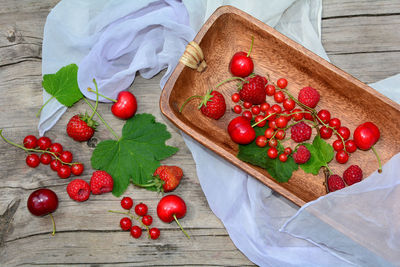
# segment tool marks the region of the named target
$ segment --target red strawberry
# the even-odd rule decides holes
[[[206,94],[205,96],[201,96],[197,95],[189,97],[183,104],[180,109],[179,112],[181,112],[188,101],[189,102],[191,99],[196,98],[200,98],[203,100],[202,101],[198,107],[205,116],[212,118],[217,120],[218,119],[224,115],[226,110],[226,103],[224,97],[220,92],[213,90],[209,90]]]
[[[266,101],[265,100],[266,96],[266,89],[265,91],[266,80],[265,78],[258,75],[255,76],[246,78],[246,82],[243,82],[241,90],[239,91],[240,99],[244,102],[249,102],[255,105],[261,104]]]
[[[90,182],[90,186],[92,194],[96,195],[105,193],[110,192],[113,190],[113,179],[111,175],[104,171],[95,171],[92,176]]]
[[[183,172],[181,168],[176,166],[167,166],[165,165],[158,167],[154,173],[153,176],[157,177],[163,181],[157,185],[161,190],[161,184],[162,186],[162,191],[167,192],[174,190],[179,184],[181,179],[183,175]],[[155,183],[158,184],[158,181],[157,183],[155,179]]]
[[[90,116],[86,115],[76,115],[71,118],[67,125],[67,129],[66,130],[68,135],[76,141],[80,142],[89,140],[93,135],[95,131],[95,127],[99,124],[88,117]]]

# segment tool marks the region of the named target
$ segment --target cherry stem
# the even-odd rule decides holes
[[[0,137],[6,142],[21,149],[22,149],[26,152],[30,152],[45,153],[51,154],[54,158],[62,163],[62,164],[71,166],[75,164],[80,164],[80,162],[78,162],[68,163],[61,160],[56,154],[56,153],[46,150],[36,149],[25,148],[24,146],[17,144],[9,140],[2,135],[2,133],[3,129],[0,129]]]
[[[190,237],[187,233],[183,228],[179,222],[175,214],[173,214],[173,217],[175,221],[178,225],[182,231],[186,236],[189,240],[190,238]]]
[[[55,97],[53,96],[47,100],[41,107],[38,112],[37,111],[36,117],[40,117],[38,116],[42,113],[41,112],[46,105]]]
[[[328,179],[329,177],[332,173],[330,169],[329,169],[327,165],[323,166],[325,167],[323,170],[325,178],[325,182],[324,182],[326,190],[326,193],[329,193],[330,192],[328,184]]]
[[[93,117],[96,112],[98,105],[98,87],[97,83],[95,79],[93,79],[93,83],[95,84],[96,92],[96,100],[94,110],[92,114],[89,119],[89,121],[92,120]],[[90,89],[89,87],[88,89]]]
[[[107,210],[109,211],[107,212],[120,214],[127,215],[132,219],[134,219],[139,222],[142,226],[146,228],[146,229],[149,234],[149,227],[147,225],[143,224],[143,223],[140,219],[140,217],[136,216],[128,211],[129,212],[124,212],[111,210]]]
[[[96,93],[97,96],[100,96],[104,98],[113,102],[117,102],[117,100],[110,98],[98,92],[98,90],[95,91],[89,87],[87,90],[90,92]]]
[[[53,228],[52,235],[53,237],[55,235],[56,229],[55,221],[53,217],[52,213],[49,214],[52,221]]]
[[[378,161],[379,166],[378,171],[378,173],[382,173],[382,166],[380,157],[376,150],[374,146],[371,146],[372,150],[374,153]]]
[[[201,98],[202,100],[203,96],[195,95],[193,96],[192,96],[186,99],[185,102],[184,102],[179,110],[179,113],[181,113],[185,105],[190,101],[195,98]]]
[[[227,82],[235,80],[240,80],[244,82],[245,82],[247,81],[243,78],[242,77],[238,77],[234,76],[222,81],[215,86],[215,88],[217,88]]]
[[[247,57],[249,57],[252,51],[253,46],[254,42],[254,36],[252,36],[251,39],[252,39],[250,48],[247,54]]]
[[[103,123],[114,137],[119,140],[119,137],[114,131],[106,122],[102,117],[90,103],[86,98],[83,98],[84,100],[89,106],[93,111],[94,112],[95,112],[98,117]]]

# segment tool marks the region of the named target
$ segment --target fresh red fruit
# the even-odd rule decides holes
[[[284,153],[288,155],[290,155],[292,153],[292,149],[290,147],[286,147],[284,150]]]
[[[147,214],[148,210],[148,209],[147,205],[143,203],[140,203],[135,206],[135,213],[139,216],[143,216]]]
[[[328,186],[329,192],[333,192],[341,189],[345,187],[345,185],[342,178],[338,175],[330,175],[328,179]]]
[[[371,122],[367,122],[358,126],[354,132],[353,137],[356,144],[359,149],[363,150],[367,150],[369,149],[379,140],[380,136],[380,132],[377,126]]]
[[[44,137],[40,137],[37,141],[37,145],[41,150],[45,150],[49,149],[52,143],[50,138],[43,136]]]
[[[83,173],[84,169],[84,165],[81,163],[76,163],[71,166],[71,170],[72,174],[76,175],[77,176],[81,175]]]
[[[335,151],[339,151],[344,149],[344,148],[342,140],[338,139],[340,140],[335,140],[332,145],[332,146]]]
[[[257,125],[255,126],[260,127],[264,127],[266,125],[267,121],[263,115],[257,115],[255,118],[255,123],[258,123]],[[257,122],[261,122],[259,123]]]
[[[284,128],[286,127],[288,122],[287,117],[283,116],[281,116],[277,118],[276,117],[275,122],[277,127],[280,128]]]
[[[159,229],[154,227],[155,228],[152,228],[149,230],[150,238],[154,240],[159,238],[160,234],[160,230]]]
[[[65,179],[69,177],[70,177],[71,173],[71,171],[70,167],[66,165],[62,165],[57,171],[58,176],[63,179]]]
[[[121,206],[123,209],[130,210],[133,206],[133,202],[132,198],[128,197],[123,197],[125,198],[122,198],[121,202]]]
[[[134,116],[137,110],[137,102],[136,98],[131,92],[127,91],[122,91],[118,94],[117,98],[117,102],[114,103],[111,108],[111,112],[117,117],[125,120],[130,118]]]
[[[317,115],[318,117],[323,123],[328,124],[330,120],[331,116],[330,112],[327,110],[323,109],[319,111]]]
[[[267,103],[265,102],[261,104],[260,107],[261,111],[266,112],[270,107],[271,106]]]
[[[37,147],[37,139],[36,137],[32,135],[29,135],[25,137],[23,141],[23,144],[25,148],[32,149],[36,147]]]
[[[155,179],[159,178],[160,181],[161,179],[161,183],[155,183],[161,185],[159,186],[158,187],[158,191],[169,192],[174,190],[179,184],[183,176],[183,172],[181,168],[177,166],[172,166],[162,165],[156,169],[153,175]]]
[[[253,117],[252,113],[249,111],[247,110],[243,112],[242,115],[243,117],[249,121],[251,121]]]
[[[264,136],[268,139],[270,139],[273,135],[275,131],[273,128],[267,128],[264,133]]]
[[[246,82],[242,82],[242,87],[239,93],[242,101],[251,103],[254,105],[262,104],[265,100],[266,96],[265,87],[265,83],[264,78],[258,75],[253,76],[255,77],[250,77],[246,78]]]
[[[300,143],[309,140],[311,137],[312,132],[312,128],[310,126],[303,122],[300,122],[291,127],[291,137],[295,142]]]
[[[248,54],[248,53],[242,51],[234,54],[231,60],[229,65],[229,69],[233,76],[242,77],[246,77],[250,75],[253,71],[254,67],[254,64],[251,58]]]
[[[284,110],[281,114],[281,115],[286,117],[288,122],[290,122],[291,118],[292,120],[292,116],[291,114],[290,116],[291,112],[287,110]]]
[[[250,121],[245,118],[241,116],[235,118],[229,123],[228,128],[228,132],[231,138],[235,143],[242,144],[248,144],[250,143],[255,139],[256,135],[255,131],[251,126]]]
[[[81,142],[89,140],[94,134],[96,126],[99,125],[94,120],[90,119],[90,118],[87,114],[85,115],[76,115],[72,117],[69,121],[67,125],[66,131],[67,133],[73,140]]]
[[[58,205],[58,198],[56,194],[52,190],[48,189],[39,189],[31,193],[27,201],[27,206],[30,213],[36,216],[43,216],[53,212],[57,209]]]
[[[282,109],[279,105],[275,104],[271,106],[271,109],[276,113],[281,113]]]
[[[274,120],[276,117],[276,113],[272,107],[270,108],[269,108],[265,114],[266,117],[268,117],[268,120]]]
[[[279,91],[276,91],[278,92],[275,92],[274,96],[274,100],[278,103],[280,103],[284,102],[285,98],[285,96],[283,92]]]
[[[235,105],[233,108],[233,110],[235,113],[240,114],[242,111],[242,107],[239,105]]]
[[[333,134],[333,130],[330,128],[325,127],[327,126],[322,126],[320,129],[320,134],[321,138],[325,139],[329,139],[332,135]]]
[[[270,84],[268,84],[265,88],[266,95],[271,96],[273,96],[275,93],[276,89],[274,85]]]
[[[350,132],[349,128],[342,126],[338,128],[337,131],[340,136],[345,140],[347,140],[350,136]]]
[[[337,129],[341,126],[341,122],[340,119],[336,118],[332,118],[329,122],[329,126],[334,128]]]
[[[127,231],[131,229],[132,225],[132,220],[128,217],[123,217],[120,221],[120,226],[122,230]]]
[[[152,224],[153,220],[152,216],[148,215],[146,215],[142,217],[142,223],[147,226],[150,226]]]
[[[279,155],[279,160],[282,162],[286,162],[288,158],[287,156],[288,155],[284,153]]]
[[[51,169],[54,171],[58,171],[61,166],[62,166],[62,164],[59,160],[53,159],[50,164]]]
[[[114,184],[112,176],[105,171],[99,170],[94,172],[93,172],[92,176],[90,180],[90,187],[92,194],[97,195],[110,192],[113,190],[113,186]]]
[[[278,78],[277,85],[278,87],[282,89],[286,88],[286,87],[288,83],[286,79],[284,78],[280,78],[279,80]]]
[[[243,105],[244,108],[248,109],[252,107],[252,103],[248,102],[244,102]]]
[[[274,147],[270,147],[267,152],[268,157],[272,159],[275,159],[278,155],[278,150]]]
[[[307,147],[303,145],[300,145],[297,149],[292,155],[294,160],[297,164],[302,164],[307,163],[311,156],[311,154]]]
[[[259,106],[253,106],[251,109],[252,114],[254,115],[258,115],[260,112],[261,111]]]
[[[54,153],[59,157],[63,151],[63,148],[61,144],[57,143],[52,143],[54,144],[51,144],[49,151]]]
[[[40,158],[40,162],[45,165],[46,165],[50,164],[52,160],[52,156],[51,155],[47,153],[42,153],[44,154],[41,154]]]
[[[311,121],[314,121],[315,120],[312,114],[311,113],[306,111],[305,113],[304,111],[304,119]]]
[[[283,140],[284,139],[286,134],[285,135],[285,131],[281,129],[282,130],[278,130],[275,135],[275,138],[279,140]]]
[[[133,226],[130,231],[132,237],[136,238],[136,239],[140,237],[142,233],[142,229],[141,228],[137,226]]]
[[[354,140],[347,140],[345,143],[345,147],[347,152],[350,153],[352,153],[356,151],[357,150],[357,146]]]
[[[70,198],[76,201],[81,202],[88,200],[90,195],[90,188],[89,184],[85,181],[81,179],[74,179],[68,184],[67,188],[67,192]]]
[[[274,120],[269,120],[268,125],[268,127],[273,129],[277,129],[276,121]]]
[[[179,219],[185,216],[187,208],[185,203],[182,198],[176,195],[167,195],[162,198],[159,202],[157,206],[157,214],[160,219],[164,222],[169,223],[173,221],[175,216],[178,220]]]
[[[343,164],[347,162],[349,158],[348,152],[347,154],[344,150],[341,150],[336,153],[336,161],[341,164]]]
[[[358,165],[351,165],[344,171],[343,176],[344,181],[345,179],[346,184],[350,186],[351,185],[353,184],[361,181],[363,177],[363,173],[361,169]]]
[[[298,96],[298,100],[303,104],[311,108],[315,108],[317,105],[320,99],[320,95],[317,90],[311,87],[303,87],[299,92]]]
[[[226,109],[226,105],[224,97],[220,92],[213,90],[211,90],[204,96],[201,103],[199,107],[202,113],[206,116],[213,119],[217,120],[222,117],[225,113]]]
[[[296,104],[294,100],[290,98],[287,98],[283,101],[283,105],[284,109],[289,111],[293,109],[294,109],[295,105]]]
[[[271,138],[270,140],[269,138],[268,145],[271,147],[276,147],[278,144],[277,140],[275,138]]]
[[[304,114],[301,109],[293,109],[291,113],[293,114],[292,116],[295,121],[299,121],[303,119],[304,115]]]
[[[67,163],[71,163],[73,159],[73,154],[69,151],[63,151],[59,157],[62,162]]]
[[[240,95],[237,93],[233,93],[231,97],[232,101],[236,103],[240,101]]]
[[[40,163],[40,159],[38,155],[36,154],[29,154],[26,158],[26,163],[29,167],[36,168]]]
[[[264,136],[257,136],[255,140],[256,145],[259,147],[265,147],[267,144],[267,138]]]

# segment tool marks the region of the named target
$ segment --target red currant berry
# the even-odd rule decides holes
[[[271,108],[275,113],[279,113],[283,110],[282,109],[279,105],[275,104],[271,106]]]
[[[275,119],[276,125],[279,128],[285,128],[287,125],[288,121],[286,117],[285,116],[281,116]]]
[[[59,159],[65,163],[71,163],[73,159],[73,154],[69,151],[63,151],[60,156]]]
[[[159,238],[160,234],[160,230],[157,228],[152,228],[149,230],[150,238],[154,240]]]
[[[338,128],[337,131],[340,136],[345,140],[347,140],[350,136],[350,132],[349,128],[345,127],[346,126],[342,126]],[[339,135],[338,138],[340,138]]]
[[[265,102],[261,104],[260,107],[261,111],[266,112],[270,107],[271,106],[267,103]]]
[[[266,84],[268,83],[268,79],[267,81],[266,77],[262,77],[262,79],[265,85]]]
[[[251,112],[247,110],[243,112],[242,115],[242,116],[250,121],[252,120],[253,116]]]
[[[147,226],[150,226],[152,224],[153,220],[152,216],[148,215],[146,215],[142,217],[142,223]]]
[[[140,203],[135,206],[135,213],[139,216],[143,216],[147,214],[148,210],[148,209],[147,205],[143,203]]]
[[[268,123],[269,128],[276,129],[277,128],[276,121],[274,120],[270,120]]]
[[[50,139],[50,138],[43,136],[44,137],[40,137],[37,142],[38,147],[42,150],[46,150],[49,149],[52,143]]]
[[[267,139],[270,139],[273,135],[274,134],[274,130],[273,128],[269,128],[265,130],[264,135]]]
[[[266,125],[267,121],[268,120],[264,120],[265,117],[262,115],[257,115],[254,120],[255,120],[255,122],[259,124],[255,125],[258,127],[263,127]],[[258,123],[259,121],[260,123]]]
[[[55,171],[59,171],[58,170],[62,165],[62,164],[59,160],[53,159],[50,164],[51,169]]]
[[[288,155],[290,155],[292,153],[292,149],[290,147],[286,147],[284,150],[284,153]]]
[[[288,158],[287,156],[288,155],[284,153],[279,155],[279,160],[282,162],[286,162]]]
[[[120,220],[120,226],[122,230],[126,231],[130,230],[132,226],[132,222],[130,218],[129,217],[125,217]]]
[[[270,84],[269,84],[265,87],[266,93],[268,96],[273,96],[275,93],[275,86]]]
[[[70,177],[71,173],[71,171],[70,167],[66,165],[62,165],[57,171],[58,176],[63,179],[65,179],[69,177]]]
[[[352,153],[356,151],[357,149],[357,148],[356,144],[354,140],[347,140],[345,143],[345,147],[347,152],[350,153]]]
[[[344,149],[343,142],[341,140],[337,140],[333,142],[332,146],[335,151],[339,151]]]
[[[341,150],[336,153],[336,161],[341,164],[343,164],[347,162],[349,158],[349,155],[343,150]]]
[[[244,102],[243,105],[244,108],[248,109],[252,107],[252,103],[248,102]]]
[[[71,166],[71,170],[72,174],[76,175],[77,176],[81,175],[83,173],[84,169],[84,165],[81,163],[76,163]]]
[[[35,168],[40,164],[40,160],[38,155],[36,154],[29,154],[26,158],[26,164],[30,167]]]
[[[256,140],[255,141],[256,145],[259,147],[265,147],[267,144],[267,138],[263,135],[261,136],[257,136]]]
[[[332,118],[329,122],[329,126],[334,127],[332,128],[338,129],[341,125],[341,121],[337,118]]]
[[[133,206],[133,202],[132,198],[128,197],[123,197],[121,201],[121,206],[123,209],[130,210]]]
[[[132,237],[136,238],[136,239],[140,237],[142,233],[142,229],[141,228],[137,226],[133,226],[130,231]]]
[[[323,126],[320,128],[320,132],[321,138],[325,139],[329,139],[332,135],[333,134],[333,130],[330,128],[325,127],[327,126]]]
[[[274,147],[270,147],[268,150],[267,154],[269,158],[274,159],[278,156],[278,150]]]
[[[240,114],[242,111],[242,107],[239,105],[235,105],[233,108],[233,110],[235,113]]]
[[[232,101],[236,103],[239,102],[240,98],[240,97],[239,93],[236,93],[232,94],[232,98],[231,96]]]
[[[276,139],[271,139],[268,141],[268,145],[271,147],[276,147],[278,143]]]
[[[331,116],[330,112],[327,110],[322,109],[322,110],[319,111],[317,115],[320,120],[324,123],[326,124],[329,123]]]
[[[252,114],[255,115],[261,114],[260,113],[261,110],[259,106],[253,106],[251,109]]]
[[[40,158],[40,162],[45,165],[51,164],[49,163],[52,161],[52,157],[51,155],[47,153],[42,153],[44,154],[41,154]]]
[[[276,91],[274,95],[274,99],[277,103],[281,103],[284,102],[285,98],[285,96],[283,92],[279,91],[277,93]]]
[[[29,135],[25,137],[23,141],[23,144],[25,148],[32,149],[36,147],[37,145],[37,139],[36,137],[32,135]]]
[[[283,101],[283,105],[284,109],[289,111],[293,109],[294,109],[295,105],[295,101],[293,99],[289,98],[288,98]]]
[[[61,156],[59,155],[63,152],[63,148],[61,144],[57,143],[52,143],[54,144],[51,144],[50,148],[50,152],[52,152],[56,154],[57,156]]]
[[[304,112],[304,119],[311,121],[314,121],[314,117],[310,114],[312,113],[306,112]]]
[[[285,137],[285,131],[281,129],[282,130],[278,130],[275,135],[275,138],[279,140],[283,140]]]
[[[286,79],[284,78],[280,78],[279,80],[278,78],[277,85],[278,87],[282,89],[286,88],[286,87],[288,83]]]
[[[276,112],[271,108],[273,107],[269,108],[265,114],[266,117],[268,117],[268,120],[274,120],[276,117]]]
[[[293,109],[291,113],[293,114],[292,116],[295,121],[299,121],[303,119],[304,115],[304,112],[303,114],[301,109]]]

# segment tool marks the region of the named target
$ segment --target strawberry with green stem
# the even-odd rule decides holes
[[[226,103],[223,95],[220,92],[210,89],[204,96],[196,95],[190,97],[186,99],[184,103],[182,105],[179,111],[181,113],[186,104],[193,99],[197,98],[201,99],[201,102],[198,108],[204,115],[210,118],[217,120],[222,117],[225,113],[226,109]]]
[[[179,184],[183,176],[183,172],[181,168],[177,166],[172,166],[162,165],[156,169],[153,175],[153,180],[149,183],[144,185],[140,185],[136,184],[137,186],[149,188],[147,187],[155,187],[157,192],[169,192],[174,190]]]

